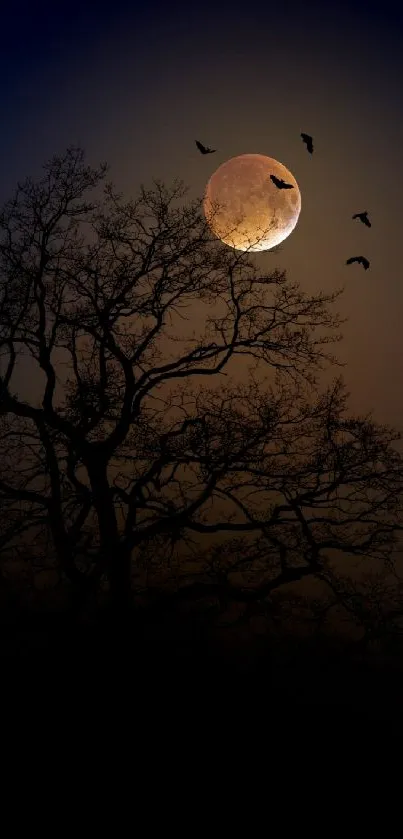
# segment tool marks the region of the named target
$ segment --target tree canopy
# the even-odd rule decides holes
[[[349,417],[347,392],[339,374],[327,387],[319,386],[316,375],[325,366],[338,364],[330,349],[340,338],[341,319],[333,309],[340,292],[308,294],[278,269],[262,276],[255,258],[228,248],[213,237],[202,214],[200,201],[188,202],[182,182],[168,187],[157,180],[134,199],[126,199],[106,180],[107,166],[87,166],[83,150],[71,148],[45,165],[41,180],[26,179],[0,213],[0,459],[1,550],[6,551],[17,538],[35,538],[39,526],[50,532],[56,565],[78,592],[90,592],[107,578],[112,599],[121,606],[130,596],[134,571],[140,566],[167,570],[176,545],[190,546],[194,567],[175,582],[169,596],[195,598],[208,593],[226,602],[260,603],[285,584],[314,576],[337,593],[333,561],[341,555],[391,561],[401,528],[403,463],[394,444],[400,435],[369,417]],[[35,400],[14,389],[19,365],[35,379]],[[237,362],[250,362],[245,382],[237,376]],[[220,541],[201,551],[203,537],[219,537]]]

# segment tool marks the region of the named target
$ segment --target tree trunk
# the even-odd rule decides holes
[[[123,617],[128,617],[132,603],[131,590],[131,554],[118,549],[115,554],[108,557],[107,562],[107,570],[110,594],[111,608],[116,617],[120,622]]]
[[[87,467],[91,484],[99,528],[101,548],[101,560],[109,581],[110,603],[110,609],[114,622],[120,625],[128,621],[132,601],[131,594],[131,554],[121,548],[115,507],[108,480],[106,466],[91,462]]]

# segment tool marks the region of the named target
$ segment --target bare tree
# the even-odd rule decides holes
[[[397,435],[366,418],[345,419],[346,395],[339,378],[323,394],[314,377],[325,363],[337,363],[328,346],[339,339],[340,318],[330,310],[339,293],[308,295],[277,269],[262,277],[250,256],[225,247],[211,235],[197,202],[186,203],[183,185],[176,182],[170,190],[157,181],[151,190],[142,188],[137,200],[125,200],[106,180],[106,167],[86,167],[82,150],[71,148],[45,165],[41,181],[26,180],[0,214],[0,262],[1,433],[3,450],[0,474],[0,502],[5,510],[14,510],[20,529],[47,520],[59,566],[81,593],[95,589],[106,576],[114,604],[121,609],[130,597],[132,568],[144,558],[168,563],[167,546],[205,535],[228,534],[229,541],[198,557],[198,576],[179,581],[177,598],[210,595],[250,603],[262,602],[274,589],[312,574],[326,579],[330,551],[377,557],[391,551],[401,516],[402,464],[393,444]],[[13,391],[17,367],[28,359],[38,378],[36,404]],[[230,373],[244,356],[255,364],[247,385],[234,384]],[[179,326],[186,323],[185,310],[196,304],[200,333],[181,337]],[[2,544],[7,544],[7,527],[3,529]],[[164,595],[155,585],[156,602]]]

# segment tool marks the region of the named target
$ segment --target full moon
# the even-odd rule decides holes
[[[296,179],[286,167],[275,159],[259,154],[244,154],[230,159],[219,167],[212,175],[207,185],[203,203],[203,208],[206,219],[214,235],[227,245],[241,251],[263,251],[275,247],[288,237],[297,224],[301,208],[301,196]],[[292,185],[293,189],[279,189],[270,179],[271,174]]]

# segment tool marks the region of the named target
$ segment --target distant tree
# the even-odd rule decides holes
[[[314,377],[325,363],[338,363],[328,351],[341,321],[330,309],[340,292],[308,295],[277,269],[262,277],[250,255],[232,251],[211,236],[198,202],[184,203],[185,190],[180,182],[169,189],[159,182],[128,201],[105,180],[107,168],[86,166],[83,150],[71,148],[45,165],[41,181],[25,180],[0,213],[0,463],[1,547],[20,531],[47,522],[59,567],[83,596],[107,578],[112,602],[120,613],[130,600],[132,570],[142,563],[167,569],[173,545],[208,535],[230,538],[197,557],[196,570],[179,581],[171,599],[209,596],[246,603],[263,603],[276,588],[312,575],[331,582],[328,569],[332,556],[384,557],[392,553],[401,523],[402,461],[393,444],[399,435],[367,418],[347,418],[345,389],[339,377],[322,392]],[[35,404],[14,392],[15,373],[27,360],[38,378]],[[197,302],[200,333],[181,338],[176,325],[185,321],[184,310]],[[235,360],[246,356],[253,364],[246,386],[230,379]],[[155,603],[168,596],[155,585]]]

